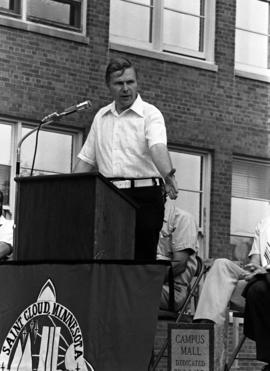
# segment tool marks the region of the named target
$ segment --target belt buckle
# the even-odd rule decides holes
[[[120,180],[118,181],[113,181],[113,183],[117,188],[122,189],[130,188],[131,186],[131,182],[128,180]]]

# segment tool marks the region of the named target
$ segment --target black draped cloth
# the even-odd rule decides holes
[[[244,322],[244,334],[248,337],[256,342],[257,359],[263,362],[270,363],[270,272],[269,273],[256,275],[254,279],[249,282],[244,291],[243,295],[246,299],[245,315]]]
[[[162,285],[168,266],[160,262],[146,263],[94,261],[90,263],[70,263],[0,264],[0,364],[2,371],[11,370],[23,371],[27,370],[60,371],[137,371],[146,370],[151,356],[155,333]]]

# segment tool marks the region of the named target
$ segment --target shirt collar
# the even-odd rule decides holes
[[[138,94],[136,99],[132,105],[131,107],[130,107],[126,110],[121,113],[123,113],[128,111],[131,110],[138,114],[138,115],[143,117],[144,116],[143,111],[143,101],[140,95]],[[108,105],[106,109],[104,110],[103,115],[104,115],[109,112],[112,112],[113,114],[118,116],[119,115],[116,110],[115,103],[115,101],[112,102],[112,103]]]

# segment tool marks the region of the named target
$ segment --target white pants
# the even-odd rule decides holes
[[[241,278],[247,273],[243,269],[233,262],[227,259],[216,259],[214,263],[207,275],[201,291],[197,308],[193,319],[208,319],[213,321],[218,324],[223,324],[225,319],[227,307],[230,301],[232,303],[239,309],[244,309],[245,304],[245,300],[241,295],[247,282]]]

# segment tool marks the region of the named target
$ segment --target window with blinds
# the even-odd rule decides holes
[[[233,160],[232,179],[232,192],[231,215],[231,234],[235,235],[252,236],[256,225],[258,221],[266,216],[270,215],[270,208],[269,204],[270,200],[270,162],[264,161],[254,161],[237,158]]]
[[[235,197],[257,199],[266,200],[270,200],[270,163],[263,163],[252,161],[245,161],[237,159],[233,161],[232,184],[232,196]]]
[[[232,176],[232,187],[231,210],[231,234],[230,241],[233,248],[234,259],[245,262],[248,258],[247,257],[252,244],[256,224],[263,218],[270,215],[270,161],[256,161],[239,157],[233,159]]]

